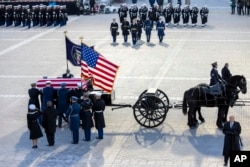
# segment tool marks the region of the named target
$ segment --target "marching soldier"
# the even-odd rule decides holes
[[[126,18],[124,18],[124,20],[121,26],[122,32],[123,37],[124,35],[124,42],[127,42],[127,38],[129,34],[130,25]]]
[[[147,8],[146,4],[143,4],[139,10],[139,12],[140,20],[144,23],[147,17],[148,8]]]
[[[129,9],[130,21],[131,24],[135,18],[136,20],[138,12],[138,8],[137,8],[136,4],[131,5],[131,8]]]
[[[33,27],[38,25],[39,23],[39,6],[37,5],[33,6],[32,7],[32,17]]]
[[[165,23],[164,22],[160,17],[159,20],[157,23],[156,28],[158,32],[159,42],[161,43],[163,39],[163,38],[165,35],[164,31],[165,29]]]
[[[127,15],[128,9],[126,5],[127,4],[122,4],[118,10],[118,14],[120,19],[120,23],[122,23],[124,20],[125,17],[126,19]]]
[[[235,14],[236,0],[231,0],[231,14]]]
[[[116,23],[116,19],[113,19],[113,21],[110,26],[110,28],[111,34],[113,38],[113,43],[116,43],[116,38],[118,31],[118,24]]]
[[[137,40],[140,40],[141,38],[142,31],[143,25],[143,23],[141,19],[139,17],[137,20]]]
[[[151,23],[151,28],[153,29],[154,20],[154,16],[155,16],[154,12],[152,8],[150,8],[148,12],[148,17]]]
[[[193,28],[195,25],[196,27],[197,21],[199,10],[196,5],[191,9],[191,11],[190,12],[192,24],[193,24]]]
[[[6,27],[7,27],[13,24],[13,14],[12,5],[7,5],[5,9],[5,17]]]
[[[173,12],[173,8],[171,4],[169,3],[165,8],[163,11],[163,15],[165,19],[165,22],[167,26],[171,23],[171,20]]]
[[[174,24],[175,26],[179,25],[180,17],[181,10],[179,6],[180,5],[176,5],[176,6],[173,11],[173,16]]]
[[[188,5],[184,5],[186,6],[182,9],[182,16],[184,27],[188,25],[189,19],[190,10]]]
[[[147,42],[150,42],[150,38],[152,29],[152,23],[150,19],[149,18],[148,16],[146,20],[144,23],[144,28],[147,40]]]
[[[4,25],[5,23],[5,6],[0,4],[0,26]]]
[[[202,27],[206,26],[208,15],[209,11],[207,7],[206,8],[206,4],[205,6],[201,8],[200,12],[202,24]]]
[[[137,27],[138,29],[136,19],[134,19],[133,22],[130,27],[131,32],[132,40],[133,45],[135,45],[137,41]]]

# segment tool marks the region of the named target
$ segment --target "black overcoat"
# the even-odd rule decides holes
[[[231,129],[230,124],[230,122],[226,122],[223,128],[223,132],[225,135],[224,140],[223,155],[225,156],[229,156],[231,150],[239,151],[240,149],[240,136],[239,136],[241,132],[241,128],[240,123],[235,121]]]
[[[28,104],[28,105],[33,104],[35,105],[37,109],[40,109],[39,95],[43,94],[40,92],[42,91],[40,91],[36,88],[32,88],[28,90],[29,98],[30,98]]]
[[[30,131],[30,139],[37,139],[43,136],[42,132],[37,120],[39,115],[40,115],[40,113],[36,111],[30,111],[32,112],[28,112],[27,117],[27,124],[28,128]]]
[[[89,129],[93,127],[94,126],[93,122],[92,115],[91,111],[93,104],[91,100],[92,99],[87,98],[89,99],[84,99],[81,103],[81,111],[82,127],[84,129]]]
[[[104,114],[103,113],[105,109],[105,104],[104,100],[100,99],[97,99],[94,103],[94,104],[92,108],[92,110],[94,114],[95,125],[96,129],[102,128],[106,127],[105,126]],[[98,111],[102,111],[103,112],[98,112]]]
[[[51,134],[56,132],[56,125],[57,111],[56,109],[52,107],[49,107],[44,111],[43,116],[43,120],[42,124],[45,130],[45,132]]]

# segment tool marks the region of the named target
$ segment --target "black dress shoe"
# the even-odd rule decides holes
[[[33,145],[35,146],[32,146],[32,148],[38,148],[37,145]]]
[[[78,142],[71,142],[71,144],[78,144]]]
[[[227,165],[227,163],[224,163],[224,167],[228,166]]]
[[[98,139],[102,139],[104,138],[98,137],[95,138]]]

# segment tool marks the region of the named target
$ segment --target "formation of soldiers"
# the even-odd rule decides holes
[[[58,26],[58,25],[62,26],[66,25],[68,19],[67,8],[66,10],[66,5],[59,6],[59,5],[52,6],[42,5],[28,6],[30,5],[15,5],[17,6],[9,5],[0,5],[0,26],[7,26],[5,27],[13,26],[18,27],[16,26],[21,26],[30,28],[32,26],[53,26],[51,25]]]
[[[153,5],[153,6],[149,8],[144,3],[139,9],[136,4],[131,5],[131,8],[128,8],[126,4],[122,4],[118,10],[118,14],[120,19],[120,23],[122,23],[125,17],[126,18],[129,14],[130,22],[131,23],[132,23],[134,19],[139,18],[144,24],[144,21],[145,23],[147,16],[152,23],[152,26],[158,22],[161,16],[165,18],[165,22],[166,26],[170,25],[173,22],[174,26],[178,26],[182,18],[184,27],[185,25],[186,27],[191,19],[191,25],[196,26],[197,24],[199,14],[201,18],[201,23],[203,27],[206,25],[208,16],[209,10],[206,6],[204,6],[199,10],[197,6],[193,6],[192,9],[189,5],[185,5],[182,9],[179,4],[173,7],[171,3],[169,3],[164,7],[160,7],[157,5]]]

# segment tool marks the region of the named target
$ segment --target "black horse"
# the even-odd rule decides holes
[[[191,128],[195,128],[197,125],[196,113],[198,110],[200,117],[199,115],[199,119],[203,122],[204,122],[204,120],[200,112],[201,107],[218,107],[218,113],[217,120],[216,124],[219,129],[223,128],[223,124],[227,121],[227,117],[229,106],[233,107],[233,106],[238,98],[238,93],[241,92],[244,94],[247,92],[247,84],[246,80],[244,76],[236,75],[230,78],[227,83],[223,84],[220,84],[220,89],[221,87],[222,93],[220,94],[213,94],[211,91],[209,86],[205,84],[200,84],[184,92],[183,103],[182,107],[184,115],[188,114],[187,113],[187,108],[189,108],[188,115],[188,126]]]

